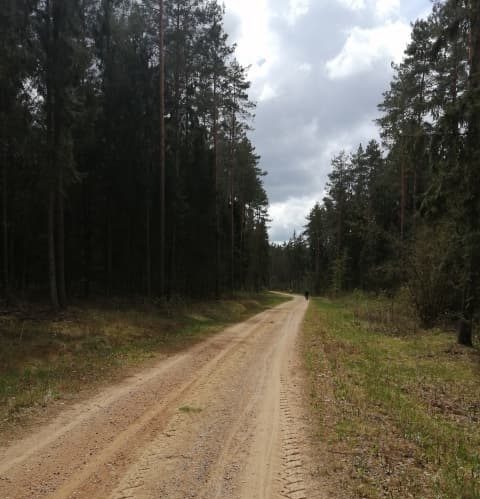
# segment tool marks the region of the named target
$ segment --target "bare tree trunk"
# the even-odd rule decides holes
[[[405,216],[406,194],[406,184],[405,163],[404,154],[402,151],[401,168],[401,192],[400,215],[400,230],[401,240],[404,241],[405,221]]]
[[[56,260],[55,247],[55,186],[51,184],[49,196],[48,217],[48,231],[49,263],[49,273],[50,293],[51,303],[54,309],[59,309],[59,302],[57,286]]]
[[[418,187],[417,183],[418,183],[417,171],[416,162],[414,162],[413,179],[413,192],[412,196],[413,202],[413,208],[412,229],[413,235],[417,234],[416,233],[417,211],[417,191]]]
[[[480,282],[480,235],[478,201],[480,194],[477,175],[477,167],[480,155],[480,113],[478,109],[478,103],[480,99],[480,5],[476,2],[471,2],[470,22],[471,27],[470,40],[470,66],[468,96],[471,109],[468,126],[468,132],[466,146],[467,155],[465,168],[466,206],[465,220],[466,226],[466,237],[465,246],[468,277],[465,284],[464,297],[464,304],[458,334],[458,343],[467,346],[473,346],[473,323],[478,305],[478,289]]]
[[[150,227],[151,221],[151,197],[150,192],[147,193],[146,214],[145,222],[146,224],[146,242],[146,289],[147,297],[151,298],[152,294],[152,290],[151,253],[151,231]],[[147,190],[150,191],[150,189]]]
[[[159,0],[159,75],[160,113],[160,166],[160,237],[160,295],[165,297],[165,257],[166,245],[165,236],[166,232],[165,228],[166,224],[166,205],[165,166],[165,68],[164,35],[164,4],[163,0]]]
[[[107,225],[107,296],[111,296],[113,291],[113,241],[111,215],[109,215]]]
[[[90,294],[91,262],[92,255],[91,246],[91,226],[90,203],[90,187],[88,179],[83,184],[82,194],[83,208],[83,294],[85,298],[88,298]]]
[[[215,295],[217,299],[220,297],[220,236],[218,197],[218,147],[217,102],[217,82],[216,75],[214,75],[213,90],[213,168],[214,203],[215,240]]]
[[[60,306],[64,307],[67,303],[66,287],[65,280],[65,255],[64,214],[63,180],[63,170],[61,164],[58,167],[58,179],[57,202],[57,268],[58,290],[58,294]]]
[[[54,132],[55,128],[53,107],[54,79],[54,71],[52,31],[52,0],[46,0],[47,28],[47,50],[46,79],[47,93],[46,97],[47,145],[50,181],[49,190],[48,213],[48,246],[49,278],[50,296],[52,307],[58,310],[59,304],[57,281],[56,257],[55,242],[55,216],[56,186],[54,180],[56,174],[55,169]]]
[[[170,265],[169,293],[178,291],[177,278],[177,227],[179,219],[179,202],[178,195],[180,172],[180,57],[181,49],[179,38],[181,24],[180,19],[180,4],[177,2],[176,19],[176,33],[177,37],[175,47],[174,91],[174,108],[175,130],[175,179],[173,187],[173,211],[171,219]]]
[[[218,83],[217,64],[215,60],[213,71],[212,79],[213,89],[213,107],[212,111],[213,123],[212,131],[213,137],[213,154],[212,177],[214,194],[214,213],[215,235],[215,296],[218,300],[220,297],[220,227],[219,204],[218,168],[218,101],[217,103]],[[217,23],[216,15],[213,21],[215,30]]]
[[[230,279],[231,293],[233,297],[235,290],[235,235],[234,206],[235,202],[234,195],[234,184],[235,162],[235,146],[236,134],[235,111],[232,113],[231,136],[231,147],[230,154],[231,156],[230,161],[231,165],[230,178],[230,250],[230,270],[231,274]],[[234,102],[235,100],[235,94],[234,96]]]
[[[4,142],[3,147],[2,184],[2,199],[3,245],[3,283],[5,299],[8,301],[9,293],[9,243],[8,220],[8,178],[7,157],[7,153],[6,132],[3,135]],[[6,127],[4,123],[4,133]]]
[[[107,296],[111,296],[113,287],[112,284],[113,258],[113,238],[112,229],[111,200],[109,195],[107,195],[106,210],[107,215],[106,222],[106,228],[105,233],[106,237],[105,254],[106,275],[105,290]]]

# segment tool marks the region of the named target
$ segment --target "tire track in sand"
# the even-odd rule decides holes
[[[162,361],[156,366],[80,405],[27,439],[0,451],[0,498],[5,499],[39,499],[47,497],[55,499],[106,499],[188,499],[271,499],[283,497],[290,499],[316,498],[305,467],[306,442],[302,428],[302,398],[297,384],[302,382],[295,376],[298,366],[296,339],[306,307],[305,300],[298,298],[232,327],[183,354]]]

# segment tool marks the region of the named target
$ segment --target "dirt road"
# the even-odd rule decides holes
[[[322,497],[311,478],[309,453],[305,429],[307,422],[303,412],[301,372],[296,346],[297,335],[306,307],[305,299],[299,297],[232,327],[183,353],[175,355],[74,407],[66,410],[53,422],[11,446],[0,450],[0,498],[109,498],[116,499],[139,498],[171,499],[204,498],[266,499],[283,497],[294,499]]]

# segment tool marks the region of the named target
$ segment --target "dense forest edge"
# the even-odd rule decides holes
[[[271,247],[271,287],[301,291],[309,289],[316,294],[331,293],[337,296],[355,289],[392,296],[398,293],[409,296],[422,327],[430,328],[437,324],[456,324],[459,343],[470,347],[474,341],[474,324],[479,308],[480,271],[480,6],[478,2],[449,0],[434,2],[431,15],[413,23],[411,37],[402,62],[394,67],[393,79],[379,106],[381,114],[377,121],[382,143],[372,140],[353,153],[340,152],[334,157],[323,201],[316,204],[308,215],[304,233],[295,233],[289,242]]]
[[[12,431],[48,411],[50,415],[63,408],[64,404],[76,401],[98,389],[121,379],[166,357],[182,351],[220,331],[230,324],[241,322],[256,314],[289,300],[289,297],[274,293],[264,292],[257,294],[252,293],[238,294],[234,299],[209,300],[205,301],[178,300],[160,303],[134,303],[129,299],[80,304],[58,313],[32,309],[31,305],[25,310],[2,316],[0,320],[0,434],[0,442],[13,436]]]
[[[7,310],[19,303],[43,301],[58,310],[79,299],[141,296],[168,299],[177,296],[218,298],[237,290],[259,290],[266,286],[268,265],[267,201],[257,154],[247,135],[253,119],[254,105],[249,99],[246,71],[234,58],[234,48],[223,28],[223,8],[217,1],[195,0],[158,1],[90,0],[23,0],[2,2],[0,12],[1,52],[0,62],[1,248],[2,303]]]

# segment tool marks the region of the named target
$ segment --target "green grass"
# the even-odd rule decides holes
[[[281,303],[288,299],[273,293],[262,293],[255,295],[239,295],[235,299],[205,302],[165,304],[157,306],[120,304],[116,305],[72,307],[56,316],[30,310],[19,311],[0,317],[0,431],[7,429],[25,418],[33,408],[50,404],[53,400],[73,398],[82,390],[125,376],[129,368],[137,366],[159,356],[176,352],[221,330],[227,325],[244,320],[250,316]]]
[[[188,406],[183,406],[179,408],[180,413],[181,412],[191,414],[196,414],[202,412],[202,409],[200,408]]]
[[[324,299],[314,300],[307,315],[305,326],[305,341],[306,363],[312,378],[312,405],[318,417],[318,439],[328,438],[331,453],[339,446],[354,457],[345,466],[345,472],[349,474],[349,491],[359,497],[395,497],[456,498],[469,499],[480,498],[480,351],[456,346],[454,333],[438,330],[425,332],[416,328],[401,330],[402,321],[393,319],[390,328],[386,320],[379,321],[360,311],[375,306],[371,299],[357,297],[333,301]],[[318,382],[318,375],[325,376],[331,387],[333,404],[325,404],[321,396],[326,384]],[[329,416],[334,420],[329,431],[323,423]]]

